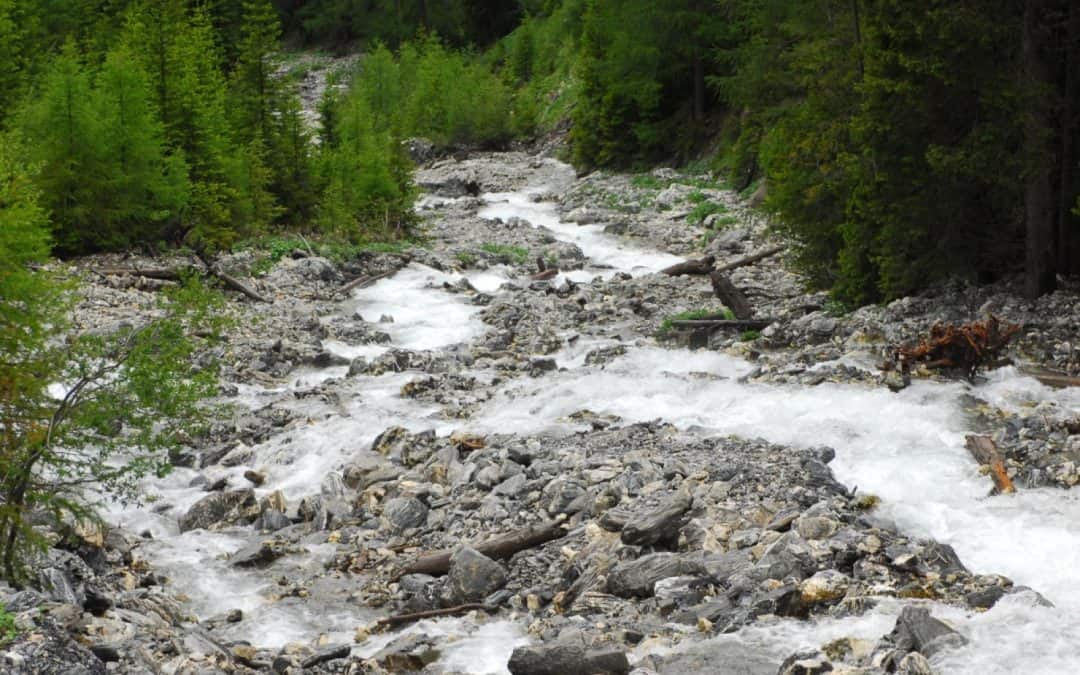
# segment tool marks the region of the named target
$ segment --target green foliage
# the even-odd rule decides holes
[[[468,44],[487,45],[512,30],[521,16],[523,4],[515,0],[456,0],[452,2],[433,2],[429,0],[308,0],[304,2],[279,3],[287,30],[296,38],[308,44],[318,44],[337,49],[356,46],[362,49],[379,40],[395,46],[414,37],[421,31],[437,33],[459,48]]]
[[[716,202],[708,201],[699,201],[687,216],[688,222],[696,225],[701,223],[712,214],[726,213],[727,209],[724,205]],[[703,200],[705,195],[702,195]]]
[[[0,418],[5,432],[0,440],[0,535],[3,577],[16,583],[22,576],[21,564],[30,553],[44,544],[43,536],[32,526],[31,517],[92,519],[94,502],[90,488],[131,499],[138,477],[167,469],[167,452],[196,430],[206,413],[200,402],[214,392],[217,377],[213,368],[193,366],[196,344],[186,336],[215,327],[213,296],[189,281],[165,300],[159,317],[109,334],[68,332],[67,315],[75,301],[70,291],[43,271],[31,272],[26,265],[42,259],[47,250],[48,224],[18,147],[8,138],[0,147],[0,345],[6,357],[0,362]]]
[[[26,24],[25,9],[18,0],[0,0],[0,127],[4,124],[10,111],[14,109],[22,96],[27,84],[26,71],[30,65],[30,53]]]
[[[740,333],[739,338],[740,341],[747,342],[756,340],[761,337],[760,331],[754,330],[747,330]]]
[[[732,311],[726,307],[722,307],[717,309],[707,309],[705,308],[686,311],[664,318],[658,328],[657,337],[667,337],[673,330],[675,321],[713,319],[719,318],[729,320],[736,318]]]
[[[481,63],[470,60],[463,53],[450,51],[434,38],[428,38],[416,45],[405,45],[401,52],[402,89],[408,94],[404,104],[402,132],[408,136],[424,136],[440,144],[498,143],[510,138],[510,91],[494,74]]]
[[[670,185],[671,181],[667,180],[663,180],[651,173],[644,173],[634,175],[631,180],[631,184],[635,187],[641,189],[660,190],[664,189]]]
[[[477,259],[476,255],[469,251],[458,251],[455,255],[455,257],[462,266],[467,267],[471,267],[476,264]]]
[[[18,631],[15,620],[15,616],[6,610],[4,606],[0,604],[0,647],[12,641],[18,636]]]
[[[412,205],[416,193],[411,181],[411,166],[399,138],[388,129],[381,129],[376,126],[378,119],[361,87],[353,86],[335,112],[334,145],[324,150],[320,170],[326,189],[316,217],[321,231],[329,236],[347,239],[354,242],[408,237],[414,220]]]
[[[769,180],[766,208],[779,216],[776,227],[797,243],[795,259],[814,286],[831,289],[837,299],[853,306],[902,295],[946,274],[976,275],[1006,269],[1016,256],[1023,167],[1018,151],[1022,136],[1024,85],[1018,81],[1020,6],[1004,2],[910,3],[893,0],[871,3],[787,3],[776,0],[760,3],[727,0],[723,5],[731,27],[716,56],[728,70],[711,79],[729,106],[742,112],[726,161],[736,187],[749,194],[763,175]]]
[[[508,264],[524,264],[529,258],[529,251],[523,247],[517,246],[492,243],[485,243],[480,246],[481,250],[493,256],[500,262]]]

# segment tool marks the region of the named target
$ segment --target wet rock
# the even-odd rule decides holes
[[[831,603],[839,600],[846,594],[852,580],[846,575],[836,570],[822,570],[800,583],[799,589],[802,602],[807,605],[815,605],[825,603]]]
[[[230,566],[239,567],[262,567],[268,565],[282,556],[287,552],[284,544],[280,542],[261,542],[246,546],[235,553],[229,559]]]
[[[342,645],[330,646],[319,649],[315,654],[303,660],[301,666],[306,669],[309,669],[328,662],[349,657],[351,653],[351,645]]]
[[[630,666],[624,651],[612,648],[588,650],[581,644],[556,644],[518,647],[514,650],[507,665],[512,675],[620,675],[630,672]]]
[[[253,522],[252,526],[256,531],[269,532],[274,532],[283,529],[292,525],[292,521],[282,512],[270,509],[265,511]]]
[[[671,539],[677,536],[680,521],[684,513],[690,509],[693,501],[689,495],[677,495],[658,508],[633,519],[622,528],[621,538],[624,543],[630,545],[651,545],[666,539]]]
[[[499,564],[469,546],[461,546],[451,556],[445,591],[446,605],[453,605],[481,601],[487,597],[507,584],[507,574]]]
[[[813,652],[790,655],[780,666],[777,675],[821,675],[834,671],[833,666],[823,654]]]
[[[653,671],[662,675],[685,675],[691,673],[711,673],[727,675],[777,675],[777,660],[769,655],[737,641],[730,641],[720,645],[710,644],[688,646],[665,656],[648,656],[637,665],[650,667]]]
[[[398,497],[388,500],[383,506],[383,518],[388,528],[397,534],[422,525],[426,522],[428,514],[428,508],[418,499],[411,497]]]
[[[433,639],[425,635],[419,634],[412,634],[399,637],[395,639],[371,658],[372,661],[391,673],[404,673],[420,671],[439,658],[440,653]]]
[[[978,591],[973,591],[965,596],[965,600],[971,607],[983,609],[991,609],[1006,593],[1005,589],[999,586],[992,586]]]
[[[921,654],[917,652],[911,652],[902,658],[896,670],[897,675],[936,675],[928,660]]]
[[[928,658],[944,649],[955,648],[968,643],[965,638],[945,623],[931,616],[929,609],[909,606],[903,608],[892,631],[887,638],[901,654],[905,655],[909,652],[919,652]]]
[[[196,529],[208,529],[215,525],[234,522],[246,518],[250,509],[257,506],[254,491],[250,488],[210,494],[196,502],[179,521],[180,532],[184,532]]]

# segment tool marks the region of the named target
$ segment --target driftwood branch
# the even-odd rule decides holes
[[[1026,375],[1034,378],[1041,383],[1047,386],[1056,388],[1075,387],[1080,387],[1080,377],[1067,375],[1042,368],[1032,367],[1022,367],[1020,370]]]
[[[497,536],[472,546],[479,552],[490,558],[497,559],[509,558],[519,551],[526,550],[565,536],[567,531],[563,522],[551,521],[540,525]],[[440,575],[448,572],[453,549],[444,549],[420,557],[401,571],[401,576],[409,574],[418,574]]]
[[[337,289],[336,293],[341,294],[346,294],[351,291],[358,288],[365,288],[373,284],[382,279],[389,277],[399,270],[393,270],[388,272],[376,275],[368,276],[361,276],[348,282]]]
[[[661,270],[661,273],[670,276],[695,275],[704,275],[709,274],[712,269],[715,262],[715,256],[709,255],[702,258],[690,260],[678,263]]]
[[[152,279],[175,281],[181,280],[184,275],[194,273],[207,274],[218,279],[228,288],[239,292],[257,301],[267,303],[273,302],[236,278],[226,273],[215,265],[206,265],[205,269],[201,269],[195,266],[185,266],[173,268],[167,268],[153,267],[149,268],[131,267],[107,267],[97,268],[92,271],[105,276],[117,276],[122,275],[139,276]]]
[[[754,313],[749,301],[743,292],[736,287],[724,273],[715,270],[709,275],[715,296],[729,308],[737,319],[742,320],[750,319]]]
[[[992,438],[982,435],[966,435],[965,440],[965,447],[976,461],[981,465],[987,465],[990,470],[990,475],[995,485],[994,493],[1015,493],[1015,487],[1008,475],[1005,467],[1003,458]]]
[[[785,246],[776,246],[718,267],[715,271],[720,272],[725,272],[749,265],[777,254],[785,250]]]
[[[474,610],[481,610],[491,613],[497,608],[481,603],[469,603],[451,607],[439,609],[400,614],[382,618],[375,623],[379,627],[395,626],[430,618],[459,615]]]
[[[209,268],[210,273],[222,281],[226,287],[239,292],[248,297],[257,301],[265,303],[273,302],[236,278],[224,272],[220,267],[215,265]]]

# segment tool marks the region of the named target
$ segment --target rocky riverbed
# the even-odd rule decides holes
[[[556,160],[521,152],[430,161],[417,172],[426,241],[401,254],[366,254],[339,266],[300,249],[251,282],[271,303],[233,297],[228,310],[239,320],[218,352],[226,411],[209,436],[178,456],[171,476],[146,483],[147,504],[110,509],[108,529],[59,533],[32,590],[0,589],[20,633],[0,650],[4,672],[164,673],[257,672],[595,673],[1075,672],[1080,625],[1075,567],[1080,560],[1080,503],[1065,489],[1080,481],[1080,393],[1043,387],[1018,369],[1031,365],[1080,374],[1080,298],[1074,289],[1026,302],[1009,281],[985,288],[946,283],[920,296],[844,314],[804,287],[780,254],[731,271],[731,279],[771,323],[760,332],[715,333],[693,343],[667,329],[666,320],[683,312],[722,310],[706,278],[657,273],[684,258],[711,253],[723,264],[776,246],[765,219],[710,177],[661,169],[642,176],[593,174],[582,178]],[[889,345],[914,339],[937,321],[969,321],[990,313],[1025,326],[1007,364],[971,383],[930,375],[895,393],[877,367]],[[151,310],[161,283],[135,276],[97,276],[101,258],[74,263],[87,285],[78,320],[89,329],[129,321]],[[991,482],[963,449],[965,433],[995,437],[1020,492],[988,498]],[[257,256],[245,252],[221,261],[235,275],[248,279]],[[358,276],[373,282],[341,294]]]

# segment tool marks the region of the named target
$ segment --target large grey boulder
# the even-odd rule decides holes
[[[481,601],[489,595],[502,588],[507,582],[507,574],[499,564],[471,547],[463,546],[454,552],[450,559],[450,565],[447,577],[445,592],[445,600],[447,604],[460,604]]]
[[[590,650],[579,644],[556,643],[552,644],[519,647],[514,650],[507,666],[512,675],[620,675],[630,672],[630,666],[626,655],[622,650],[613,648],[603,648]]]
[[[180,520],[179,525],[181,532],[197,529],[206,529],[221,523],[232,523],[246,516],[247,511],[257,506],[254,490],[250,488],[210,494],[194,504]]]

